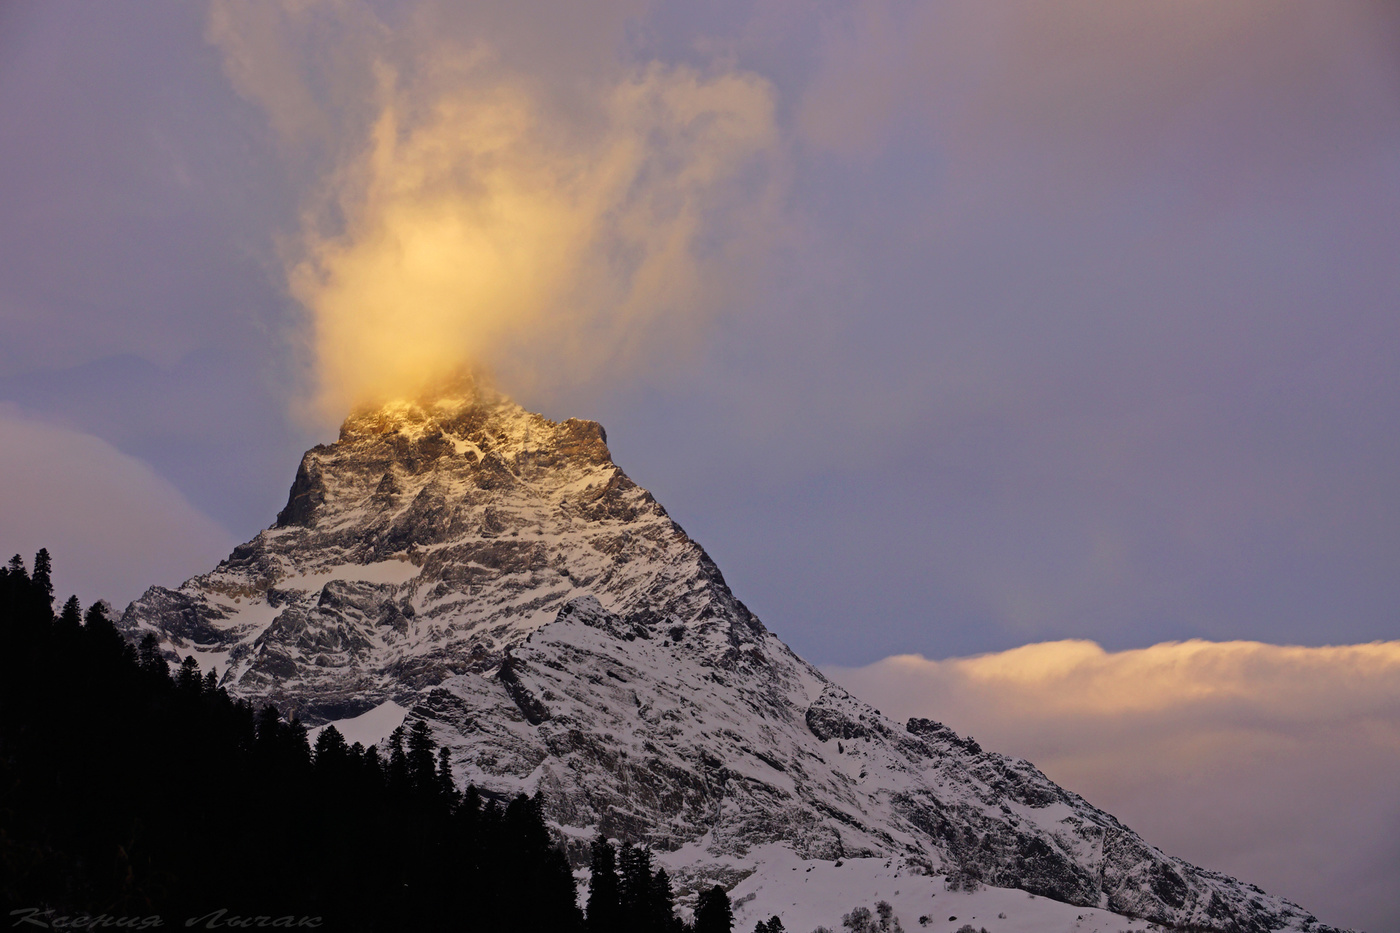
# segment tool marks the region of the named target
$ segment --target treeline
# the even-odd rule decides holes
[[[152,635],[136,649],[119,634],[102,602],[83,611],[74,597],[55,615],[49,556],[41,550],[30,573],[17,556],[0,573],[0,895],[5,911],[42,911],[27,923],[98,918],[94,928],[115,925],[115,919],[162,917],[163,925],[184,928],[190,918],[214,918],[194,925],[287,926],[290,919],[310,928],[376,931],[437,929],[583,932],[584,924],[569,866],[543,826],[540,797],[495,801],[470,788],[460,794],[450,781],[445,750],[437,750],[423,722],[396,733],[386,754],[346,742],[332,727],[321,731],[313,751],[302,723],[233,699],[189,658],[172,674]]]
[[[593,844],[586,912],[579,908],[570,867],[543,824],[541,798],[488,799],[473,786],[459,793],[452,779],[447,748],[438,748],[422,719],[391,734],[386,751],[347,742],[333,726],[321,730],[313,747],[300,720],[232,698],[191,656],[172,672],[153,633],[134,646],[118,632],[103,602],[84,610],[72,596],[55,615],[50,557],[40,550],[31,573],[17,554],[0,572],[0,896],[6,915],[57,926],[103,928],[159,916],[165,926],[289,926],[359,931],[442,929],[566,933],[732,933],[731,901],[718,885],[700,894],[693,924],[677,916],[670,880],[648,849],[598,838]],[[783,933],[776,916],[758,933]]]
[[[732,906],[724,889],[717,885],[699,894],[693,925],[676,916],[670,880],[663,867],[653,870],[652,851],[623,842],[620,852],[601,834],[591,845],[590,877],[586,904],[588,933],[731,933],[733,927]],[[783,933],[781,925],[775,930],[764,929],[759,933]]]

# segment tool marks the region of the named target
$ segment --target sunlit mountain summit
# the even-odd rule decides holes
[[[338,442],[307,451],[277,522],[231,554],[219,567],[174,591],[153,589],[133,606],[129,619],[149,620],[205,664],[217,664],[231,690],[275,703],[313,723],[353,715],[387,700],[410,701],[417,690],[458,674],[499,669],[507,650],[556,617],[569,600],[590,594],[623,615],[649,611],[702,627],[718,613],[742,612],[702,550],[685,536],[656,502],[612,464],[600,425],[572,419],[558,424],[531,413],[471,378],[428,400],[400,401],[354,414],[343,423]]]
[[[774,635],[732,594],[715,564],[654,499],[612,461],[603,427],[586,420],[549,421],[468,376],[424,397],[359,411],[344,421],[338,441],[307,451],[277,521],[213,569],[174,590],[153,587],[126,610],[121,625],[134,637],[154,630],[170,653],[216,670],[230,693],[296,713],[310,725],[400,713],[428,721],[458,780],[498,793],[542,792],[550,822],[578,862],[597,832],[651,845],[683,891],[718,882],[733,890],[739,920],[778,914],[797,933],[881,894],[909,924],[952,930],[981,910],[980,927],[1013,930],[1077,923],[1080,929],[1187,929],[1254,933],[1329,930],[1299,906],[1249,885],[1162,854],[1110,815],[1050,781],[1029,763],[997,754],[929,719],[895,723],[833,684]]]

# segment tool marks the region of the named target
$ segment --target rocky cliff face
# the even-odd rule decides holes
[[[245,697],[272,702],[312,723],[351,716],[391,699],[407,705],[424,689],[459,673],[498,671],[508,649],[556,616],[571,599],[590,594],[639,624],[675,624],[708,631],[716,626],[763,629],[727,590],[717,568],[653,499],[612,463],[601,426],[582,421],[551,422],[469,382],[456,393],[424,404],[402,403],[348,418],[336,444],[319,446],[305,454],[286,505],[273,526],[236,550],[213,571],[172,590],[152,588],[125,613],[127,625],[157,628],[175,651],[217,665],[228,688]]]
[[[208,573],[173,591],[154,587],[128,608],[121,622],[133,637],[154,629],[171,651],[217,669],[230,692],[297,712],[310,724],[343,719],[392,701],[427,720],[451,754],[457,778],[500,792],[543,790],[554,825],[579,850],[595,831],[649,842],[660,852],[700,853],[675,867],[683,884],[733,883],[745,875],[747,854],[777,842],[806,859],[886,858],[956,889],[986,883],[1178,927],[1223,931],[1328,930],[1300,908],[1250,886],[1159,853],[1110,816],[1051,782],[1029,763],[990,753],[929,719],[895,723],[832,684],[773,635],[730,592],[716,566],[651,497],[613,465],[601,426],[582,421],[551,422],[469,382],[444,397],[360,413],[347,420],[336,443],[307,452],[278,522]]]

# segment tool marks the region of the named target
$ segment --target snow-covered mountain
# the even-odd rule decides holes
[[[787,898],[804,866],[883,865],[910,890],[956,892],[990,885],[1170,927],[1220,931],[1329,930],[1296,904],[1162,854],[1112,817],[1050,781],[1029,763],[990,752],[932,720],[895,723],[835,685],[778,639],[731,593],[717,567],[653,499],[612,462],[601,426],[585,421],[550,422],[469,379],[430,400],[398,403],[349,417],[337,442],[308,451],[278,521],[209,572],[174,590],[154,587],[127,609],[121,622],[133,637],[154,629],[171,652],[217,669],[231,693],[291,710],[313,725],[401,707],[428,721],[451,754],[457,779],[500,792],[543,790],[550,819],[578,854],[595,832],[649,842],[683,886],[719,882]]]

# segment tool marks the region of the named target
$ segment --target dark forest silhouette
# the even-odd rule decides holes
[[[694,928],[677,919],[665,870],[652,871],[651,851],[623,844],[620,857],[606,839],[595,843],[587,916],[578,907],[570,866],[543,824],[541,797],[499,800],[453,786],[446,749],[438,749],[423,720],[391,735],[387,753],[347,742],[332,726],[321,731],[313,749],[301,722],[233,698],[189,657],[172,673],[152,633],[134,646],[120,635],[102,602],[83,610],[74,596],[55,614],[49,554],[40,550],[31,573],[17,555],[0,572],[0,895],[6,910],[52,907],[57,915],[162,916],[169,927],[220,910],[246,918],[322,917],[322,929],[379,931],[438,929],[616,933],[730,933],[730,908],[722,888],[703,892]]]

